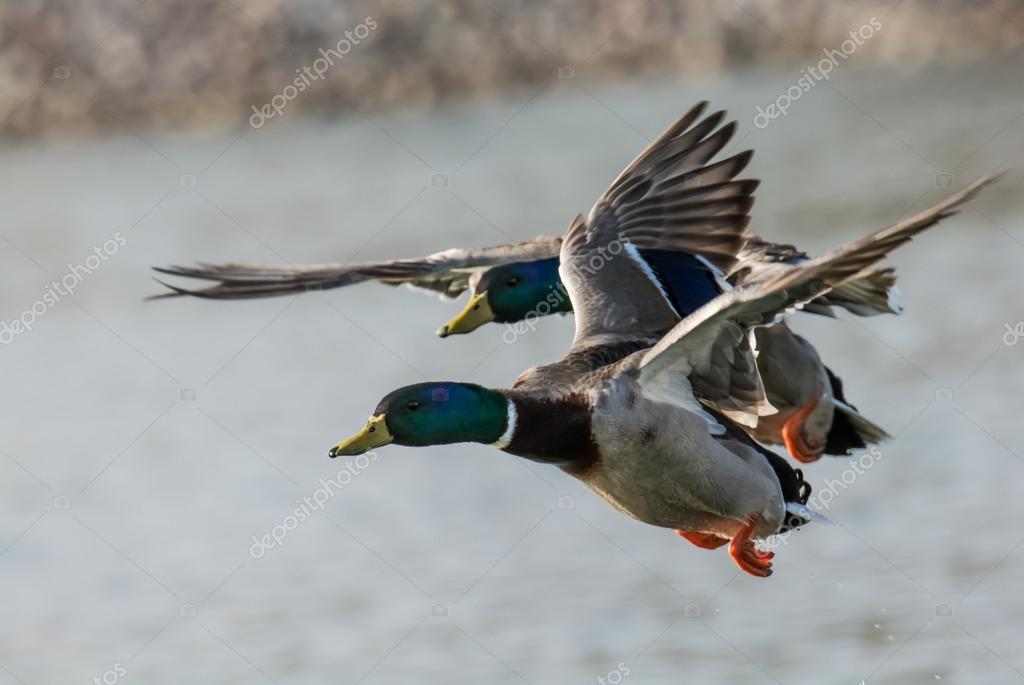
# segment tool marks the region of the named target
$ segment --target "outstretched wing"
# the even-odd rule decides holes
[[[718,112],[698,121],[705,107],[703,102],[681,118],[628,166],[598,201],[586,219],[577,216],[562,242],[560,273],[575,310],[576,333],[572,347],[562,362],[526,372],[520,382],[537,385],[564,380],[595,359],[609,359],[609,349],[623,355],[652,345],[687,313],[654,258],[654,254],[685,253],[704,263],[710,273],[719,276],[718,292],[727,287],[721,276],[735,265],[736,255],[744,243],[757,180],[734,180],[753,156],[749,150],[716,163],[708,163],[728,142],[736,130],[734,121],[719,128],[725,113]],[[770,411],[751,349],[717,360],[693,380],[700,392],[730,416]]]
[[[282,266],[238,263],[220,264],[203,264],[193,267],[153,267],[158,272],[170,275],[217,282],[211,286],[195,289],[189,289],[162,282],[170,291],[149,299],[187,295],[212,299],[243,299],[295,294],[313,290],[324,290],[374,280],[390,285],[406,284],[453,298],[458,296],[468,288],[475,274],[491,266],[513,262],[552,258],[558,255],[561,239],[556,237],[539,237],[531,241],[492,247],[468,249],[456,248],[433,254],[420,259],[406,259],[387,262]]]
[[[707,379],[707,371],[715,366],[715,358],[732,356],[746,344],[747,334],[751,328],[770,324],[786,311],[814,299],[864,272],[894,249],[910,241],[913,236],[955,213],[955,208],[972,198],[994,178],[983,178],[937,205],[911,218],[835,249],[820,258],[810,260],[758,282],[737,288],[716,298],[679,323],[652,348],[639,358],[640,382],[656,390],[687,382],[692,373]]]
[[[735,131],[735,121],[718,128],[725,114],[717,112],[698,121],[707,103],[700,103],[657,139],[621,173],[593,207],[586,219],[578,216],[569,229],[562,244],[559,271],[575,310],[576,328],[573,350],[635,339],[656,339],[680,319],[656,274],[639,252],[643,249],[670,250],[698,255],[723,272],[731,268],[743,243],[757,181],[734,181],[735,176],[747,165],[752,154],[750,150],[713,164],[707,164],[728,142]]]

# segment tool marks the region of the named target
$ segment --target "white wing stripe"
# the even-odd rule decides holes
[[[639,267],[644,274],[657,289],[664,299],[667,305],[682,319],[682,315],[675,306],[665,289],[662,283],[650,265],[643,257],[634,244],[627,242],[624,245],[624,251]]]

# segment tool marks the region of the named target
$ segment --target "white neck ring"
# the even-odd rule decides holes
[[[513,439],[517,424],[517,412],[513,399],[507,399],[507,425],[506,429],[500,438],[490,445],[498,449],[504,449],[509,446]]]

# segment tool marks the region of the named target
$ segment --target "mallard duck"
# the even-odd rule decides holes
[[[778,412],[746,427],[753,436],[766,444],[784,444],[792,457],[805,464],[815,461],[824,454],[843,455],[890,438],[886,431],[860,414],[844,397],[841,379],[825,365],[812,344],[782,323],[770,328],[759,328],[754,331],[755,347],[768,400]],[[526,322],[549,314],[573,311],[557,272],[557,258],[492,266],[471,284],[471,298],[463,311],[438,331],[441,336],[468,333],[488,322]],[[769,274],[781,272],[811,259],[791,246],[768,243],[753,236],[737,256],[735,268],[727,275],[693,253],[639,250],[681,318],[734,285],[766,278]],[[833,317],[832,307],[839,306],[861,316],[901,312],[895,294],[893,269],[870,269],[804,306],[802,310]],[[512,329],[515,334],[526,331],[526,323]]]
[[[670,222],[687,230],[668,247],[637,249],[680,319],[734,284],[765,277],[810,259],[791,246],[772,244],[747,232],[757,179],[735,180],[753,154],[748,150],[715,164],[706,164],[733,138],[735,121],[718,128],[726,114],[718,111],[700,120],[707,103],[700,103],[683,117],[673,153],[665,159],[678,180],[638,199],[622,194],[615,197],[617,218],[625,227],[639,223],[662,226]],[[558,274],[561,238],[541,237],[524,243],[472,250],[448,250],[422,259],[360,264],[281,267],[237,264],[158,268],[168,274],[218,281],[214,286],[193,291],[173,286],[167,296],[186,294],[215,299],[242,299],[339,287],[373,279],[392,285],[403,283],[453,297],[469,289],[471,297],[466,309],[438,332],[441,336],[472,331],[489,321],[516,322],[573,309]],[[839,378],[824,366],[812,345],[782,325],[757,334],[768,399],[778,411],[770,420],[760,421],[734,414],[759,441],[785,445],[792,456],[803,463],[817,460],[823,453],[843,455],[889,437],[885,431],[859,414],[843,397]],[[896,310],[891,296],[894,279],[892,269],[871,269],[804,307],[817,313],[830,314],[832,306],[841,306],[862,315]],[[734,397],[703,395],[725,413],[734,411]],[[687,181],[685,193],[679,179]]]
[[[558,258],[552,257],[519,261],[488,267],[468,283],[470,298],[463,310],[437,331],[438,337],[471,333],[487,323],[514,324],[555,314],[571,313],[571,305],[558,275]],[[811,258],[791,245],[771,243],[749,232],[743,247],[735,257],[734,266],[729,273],[723,273],[699,254],[641,250],[642,255],[663,281],[681,311],[690,312],[722,291],[721,277],[732,285],[752,277],[761,277],[777,268],[788,268]],[[901,314],[893,267],[869,270],[805,306],[802,311],[834,317],[833,307],[840,307],[860,316],[872,316],[885,313]],[[751,200],[758,181],[741,181]]]
[[[528,370],[507,390],[457,382],[422,383],[401,388],[383,398],[362,430],[331,448],[331,457],[357,455],[388,444],[423,446],[469,442],[486,444],[516,456],[559,466],[621,511],[645,523],[670,529],[702,548],[727,547],[740,569],[759,577],[771,576],[773,553],[758,550],[753,541],[806,523],[810,488],[798,470],[749,438],[729,416],[708,406],[707,396],[729,398],[718,403],[757,417],[769,411],[747,336],[753,328],[773,325],[782,314],[827,293],[869,267],[974,195],[985,181],[979,182],[929,211],[813,259],[723,292],[681,320],[660,280],[640,254],[642,249],[660,249],[685,243],[694,229],[642,209],[672,202],[680,194],[695,202],[701,187],[676,164],[679,154],[693,144],[686,136],[691,122],[684,116],[632,163],[597,202],[587,218],[576,216],[561,245],[559,273],[575,313],[576,334],[568,353],[560,361]]]

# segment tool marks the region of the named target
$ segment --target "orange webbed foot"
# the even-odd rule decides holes
[[[696,546],[705,549],[716,549],[728,543],[729,540],[710,533],[690,532],[680,530],[676,530],[676,534]]]
[[[784,424],[781,432],[784,443],[789,453],[793,458],[802,463],[810,463],[818,460],[823,455],[825,444],[812,445],[807,442],[802,433],[804,422],[815,410],[820,400],[819,397],[793,414]]]
[[[760,519],[759,515],[753,515],[747,519],[743,526],[732,539],[729,546],[729,553],[740,568],[748,573],[757,577],[767,577],[772,575],[772,565],[771,561],[774,557],[774,553],[757,549],[751,539],[754,531]]]

